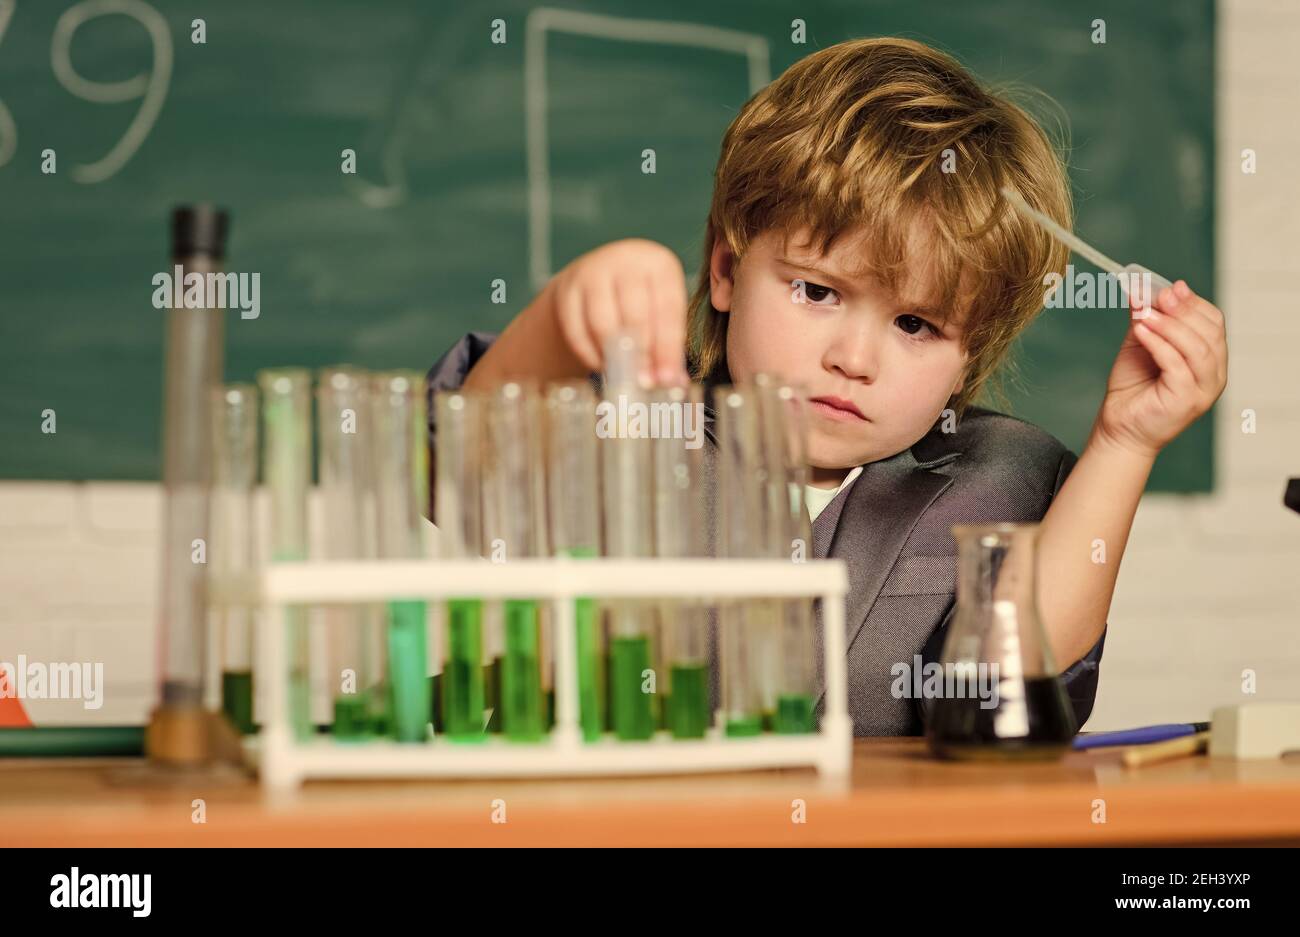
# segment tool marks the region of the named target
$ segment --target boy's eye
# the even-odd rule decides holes
[[[806,281],[802,281],[802,292],[809,303],[819,305],[832,305],[835,303],[825,301],[833,296],[836,301],[839,297],[832,288]],[[801,281],[796,280],[794,284],[797,289],[800,285]]]
[[[924,340],[932,335],[938,337],[941,333],[933,325],[917,316],[909,314],[905,314],[897,317],[895,321],[899,323],[899,327],[910,336],[917,336]]]

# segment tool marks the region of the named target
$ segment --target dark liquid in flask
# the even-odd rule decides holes
[[[998,712],[1021,703],[1003,696],[996,707],[984,709],[979,698],[943,698],[934,701],[927,731],[931,749],[941,757],[956,759],[1024,760],[1049,760],[1059,757],[1067,750],[1076,731],[1073,714],[1059,679],[1055,677],[1030,678],[1023,682],[1028,732],[1022,735],[998,735],[995,719]]]

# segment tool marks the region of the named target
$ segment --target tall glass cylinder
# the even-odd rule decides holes
[[[493,562],[505,562],[545,555],[544,479],[537,469],[542,463],[540,400],[535,386],[511,381],[498,388],[489,398],[487,418],[488,442],[484,450],[485,525],[488,555]],[[541,674],[541,632],[537,599],[513,598],[500,603],[503,653],[498,669],[502,732],[512,741],[535,741],[545,733],[545,714]]]
[[[258,460],[257,444],[259,415],[257,387],[250,384],[232,384],[212,390],[211,401],[214,458],[211,561],[213,577],[231,584],[254,573],[257,552],[254,499]],[[243,735],[254,732],[253,649],[255,607],[250,603],[227,597],[213,604],[213,619],[221,652],[221,706],[226,719]]]
[[[715,411],[718,427],[717,501],[718,521],[718,556],[733,559],[759,556],[758,544],[763,543],[763,487],[758,483],[763,469],[760,410],[753,388],[729,387],[715,388]],[[757,736],[763,728],[762,643],[771,628],[764,600],[727,600],[721,604],[720,640],[722,703],[727,736]]]
[[[808,474],[806,454],[806,396],[800,388],[773,381],[758,381],[767,457],[771,513],[768,550],[772,556],[800,563],[811,557],[811,524],[805,500]],[[772,722],[774,731],[783,734],[809,733],[815,729],[813,690],[813,610],[811,597],[775,601],[778,634],[770,646],[774,654],[774,666],[769,666],[769,682],[776,692]]]
[[[587,381],[552,384],[547,393],[547,471],[552,546],[557,555],[586,559],[597,557],[600,551],[599,468],[596,428],[596,395]],[[605,651],[597,601],[589,597],[578,597],[575,603],[579,719],[584,740],[594,741],[602,735],[605,723]]]
[[[307,501],[311,477],[311,421],[310,376],[304,368],[263,369],[257,374],[262,396],[263,430],[263,480],[269,492],[270,514],[269,550],[272,562],[306,561],[309,552]],[[312,735],[308,610],[300,605],[287,608],[290,679],[290,721],[297,738],[304,739]],[[275,627],[277,623],[267,622],[266,627]]]
[[[324,557],[330,560],[372,559],[376,555],[373,420],[370,404],[369,375],[362,369],[338,365],[318,371],[317,406],[318,476],[322,504]],[[333,699],[333,736],[342,739],[357,739],[387,732],[389,721],[384,646],[374,633],[380,627],[380,610],[371,603],[345,603],[325,608],[330,658],[328,681]]]
[[[206,730],[203,723],[204,682],[207,641],[207,563],[204,555],[209,537],[212,436],[210,422],[210,393],[222,382],[224,353],[224,310],[203,304],[192,306],[185,300],[187,280],[221,272],[228,220],[226,214],[206,205],[179,207],[172,217],[171,285],[166,322],[162,417],[162,482],[164,498],[159,613],[159,707],[152,717],[146,745],[151,756],[164,762],[197,763],[207,758]]]
[[[700,558],[707,554],[703,481],[704,425],[702,386],[695,384],[688,387],[669,387],[651,393],[651,406],[660,421],[660,435],[653,440],[654,464],[654,520],[656,555],[664,559]],[[710,725],[708,678],[707,606],[699,599],[669,599],[658,602],[665,646],[661,657],[666,660],[668,681],[662,699],[667,711],[666,723],[675,738],[702,738]]]
[[[390,371],[373,375],[371,404],[374,422],[373,455],[376,477],[379,557],[387,559],[417,559],[424,556],[423,521],[427,508],[427,413],[422,376],[415,371]],[[387,603],[388,662],[393,704],[393,731],[401,742],[425,741],[431,716],[431,699],[427,668],[426,603],[420,599],[397,596]]]
[[[441,555],[449,559],[473,559],[483,557],[482,464],[485,424],[484,397],[456,391],[443,391],[434,397],[437,432],[435,508]],[[484,739],[485,694],[483,624],[483,601],[476,596],[448,599],[446,610],[446,645],[441,684],[443,720],[448,737],[458,742]]]
[[[631,335],[618,333],[607,342],[605,350],[606,369],[605,398],[599,406],[597,429],[601,442],[605,553],[612,558],[645,558],[653,556],[653,457],[646,419],[646,392],[637,381],[643,351]],[[611,721],[616,735],[623,740],[640,740],[652,737],[656,725],[655,694],[646,691],[657,688],[652,642],[655,618],[654,603],[616,598],[607,603],[610,637],[610,663],[609,668]]]

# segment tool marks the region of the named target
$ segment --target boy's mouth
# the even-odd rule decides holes
[[[852,402],[842,398],[828,395],[811,398],[809,402],[812,408],[817,412],[832,419],[851,422],[867,421],[862,413]]]

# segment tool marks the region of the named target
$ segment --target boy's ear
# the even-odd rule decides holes
[[[710,257],[710,276],[711,306],[719,312],[729,312],[732,300],[734,281],[735,256],[724,238],[716,238]]]

